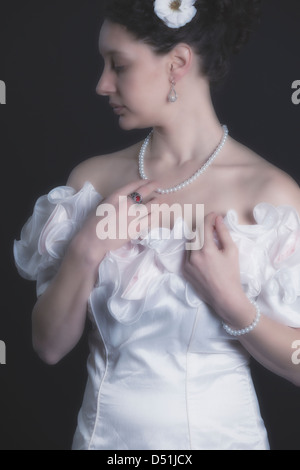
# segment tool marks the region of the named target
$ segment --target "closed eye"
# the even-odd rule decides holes
[[[118,74],[124,71],[125,70],[125,66],[120,66],[113,64],[113,66],[112,67],[114,71]]]

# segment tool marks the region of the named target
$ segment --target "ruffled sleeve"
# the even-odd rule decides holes
[[[293,327],[300,327],[300,219],[296,210],[290,206],[283,206],[275,207],[266,203],[261,203],[254,208],[254,216],[257,225],[239,225],[236,213],[232,210],[227,214],[226,223],[231,232],[233,238],[239,248],[241,276],[241,281],[248,296],[257,300],[263,314],[272,318],[283,324]]]
[[[37,295],[40,296],[46,289],[58,270],[65,252],[70,241],[79,230],[92,210],[96,208],[103,198],[94,188],[92,184],[87,182],[80,191],[76,193],[75,189],[67,186],[61,186],[54,189],[47,195],[40,197],[37,201],[32,215],[22,229],[20,240],[14,242],[14,255],[16,266],[20,275],[26,279],[37,281]]]

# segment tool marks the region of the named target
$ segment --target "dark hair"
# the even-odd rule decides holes
[[[259,20],[262,0],[196,0],[195,5],[197,13],[191,22],[180,28],[174,29],[167,27],[154,12],[154,0],[108,0],[105,9],[105,16],[108,20],[122,25],[138,39],[153,47],[154,51],[159,54],[169,53],[177,44],[182,42],[190,45],[197,54],[201,56],[202,73],[206,75],[211,83],[218,83],[227,75],[231,54],[238,52],[247,41]]]

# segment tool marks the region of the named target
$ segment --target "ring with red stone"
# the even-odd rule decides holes
[[[134,192],[132,193],[127,197],[130,197],[134,202],[138,204],[142,204],[143,200],[142,196],[138,192]]]

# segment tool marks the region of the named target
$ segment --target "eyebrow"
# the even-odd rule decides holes
[[[101,50],[103,49],[99,46],[98,49],[99,49],[99,53],[102,55],[112,55],[125,54],[126,56],[126,53],[127,52],[118,50],[112,49]]]

